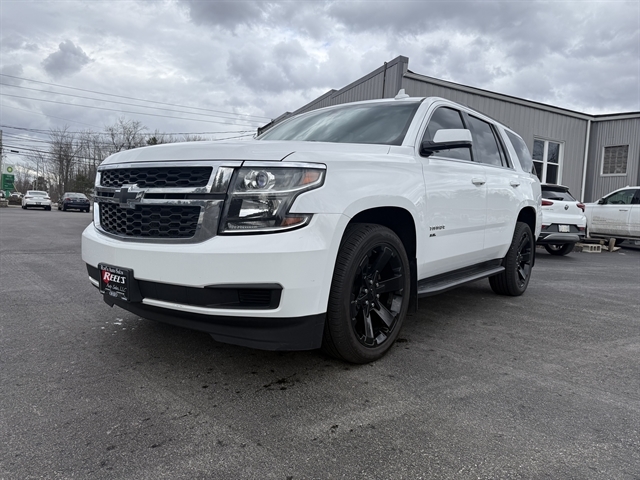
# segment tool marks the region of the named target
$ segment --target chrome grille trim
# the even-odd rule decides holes
[[[102,234],[122,241],[143,243],[172,244],[199,243],[209,239],[216,235],[226,193],[235,168],[241,165],[242,161],[229,161],[215,162],[211,161],[179,162],[142,162],[99,166],[95,190],[94,217],[94,225]],[[131,236],[114,233],[106,230],[100,223],[101,213],[101,204],[116,204],[122,208],[135,210],[139,206],[155,205],[168,206],[187,206],[200,208],[200,212],[195,230],[195,234],[191,237],[165,237]],[[189,168],[199,166],[212,167],[210,178],[205,186],[191,187],[142,188],[134,184],[125,184],[119,187],[101,187],[102,171],[117,169],[146,169],[166,167],[176,167]],[[181,194],[185,195],[194,194],[210,196],[204,199],[157,199],[144,197],[153,194]]]

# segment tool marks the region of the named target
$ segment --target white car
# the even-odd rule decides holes
[[[542,194],[542,226],[540,235],[537,240],[537,245],[543,245],[549,254],[563,256],[573,251],[575,244],[584,239],[586,227],[585,205],[574,198],[570,193],[568,187],[562,185],[548,184],[541,184]]]
[[[143,317],[208,332],[218,341],[271,350],[299,350],[319,348],[349,362],[364,363],[379,359],[395,342],[409,307],[416,308],[418,297],[432,295],[486,277],[496,294],[519,296],[527,289],[535,259],[535,240],[541,229],[540,188],[525,142],[513,131],[476,111],[441,98],[413,98],[400,94],[396,98],[339,105],[300,114],[270,128],[255,140],[242,142],[195,142],[147,147],[116,153],[100,164],[95,185],[94,221],[82,234],[82,255],[91,281],[107,304],[118,306]]]
[[[640,186],[629,186],[610,193],[602,198],[596,203],[586,203],[586,212],[588,227],[588,235],[593,238],[615,238],[617,244],[625,240],[633,240],[637,242],[640,240]]]
[[[31,208],[33,207],[42,208],[46,210],[51,210],[51,200],[47,192],[43,191],[33,190],[28,190],[22,199],[22,208],[25,209]]]

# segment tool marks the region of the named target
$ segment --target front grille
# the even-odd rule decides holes
[[[212,167],[153,167],[149,168],[133,168],[107,169],[101,172],[101,186],[118,188],[126,184],[136,184],[141,188],[178,188],[203,187],[207,185],[212,172]]]
[[[111,234],[135,238],[189,238],[195,235],[201,210],[200,206],[162,205],[137,205],[134,209],[124,208],[117,204],[109,203],[99,203],[100,221],[102,229]]]

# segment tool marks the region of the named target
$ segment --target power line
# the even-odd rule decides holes
[[[182,113],[198,115],[217,118],[222,118],[232,120],[238,120],[238,118],[219,115],[206,114],[206,113],[191,112],[182,110],[176,110],[152,106],[141,105],[102,99],[93,97],[89,97],[71,94],[56,92],[52,92],[45,90],[15,85],[0,83],[0,85],[24,89],[32,91],[48,93],[58,95],[67,96],[75,98],[99,101],[100,102],[106,102],[121,105],[126,105],[135,107],[152,109],[177,113]],[[242,120],[260,123],[264,123],[263,121],[243,119]]]
[[[43,116],[49,118],[54,118],[65,121],[73,123],[77,123],[83,125],[85,125],[96,128],[102,128],[97,126],[78,121],[66,119],[64,118],[46,114],[40,112],[36,112],[32,110],[25,109],[13,106],[5,105],[0,103],[3,108],[10,108],[27,112],[32,114],[37,115]]]
[[[270,121],[273,120],[269,117],[246,114],[240,114],[233,112],[224,111],[200,108],[201,107],[191,107],[183,105],[140,99],[133,97],[124,96],[79,88],[34,80],[0,73],[1,76],[5,76],[11,78],[52,86],[91,93],[125,99],[134,100],[163,105],[193,109],[218,113],[231,114],[241,116],[265,119]]]
[[[163,135],[207,135],[216,134],[239,133],[248,133],[252,132],[255,133],[255,129],[251,130],[224,130],[220,131],[198,132],[158,132]],[[37,133],[44,133],[49,134],[52,129],[39,129],[13,126],[0,124],[0,128],[6,128]],[[65,133],[74,134],[83,134],[88,132],[86,131],[68,131]],[[104,132],[100,132],[88,131],[93,134],[103,136],[111,134]]]
[[[212,121],[214,120],[196,119],[178,117],[149,113],[123,110],[106,108],[107,107],[101,107],[70,103],[51,100],[40,99],[3,93],[1,95],[3,96],[31,100],[77,107],[89,108],[123,113],[127,113],[141,115],[176,119],[180,120],[201,122],[222,124],[227,125],[234,125],[252,127],[254,125],[236,123],[235,125],[228,122]]]

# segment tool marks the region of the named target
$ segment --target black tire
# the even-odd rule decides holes
[[[550,255],[562,256],[566,255],[572,252],[574,248],[575,244],[571,243],[567,244],[554,244],[544,245],[544,247]]]
[[[28,208],[24,205],[22,205],[22,209],[26,209],[25,210]]]
[[[410,292],[410,270],[409,261],[402,242],[394,232],[384,226],[373,224],[353,224],[348,227],[343,237],[336,262],[330,293],[322,347],[325,353],[352,363],[363,364],[380,359],[389,349],[397,338],[408,309]]]
[[[621,244],[626,240],[624,239],[620,239],[616,238],[615,245],[617,246]]]
[[[504,271],[499,274],[489,278],[490,286],[495,293],[500,295],[517,296],[522,295],[527,288],[531,275],[535,252],[535,242],[529,226],[523,222],[517,222],[511,244],[507,253],[503,261]]]
[[[66,205],[63,204],[62,209],[62,211],[66,211],[67,209],[66,210]]]
[[[46,212],[47,211],[51,211],[52,207],[50,206],[46,206],[48,207],[45,207]]]

